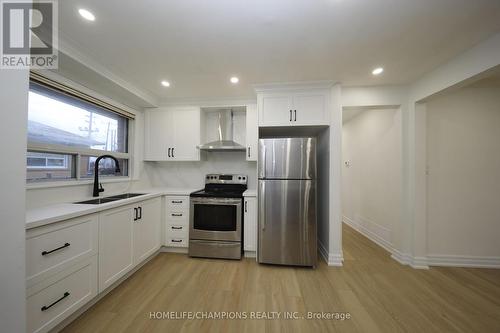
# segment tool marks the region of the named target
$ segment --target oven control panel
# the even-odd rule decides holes
[[[246,185],[247,183],[247,179],[248,179],[247,175],[235,174],[208,174],[205,178],[205,184],[241,184]]]

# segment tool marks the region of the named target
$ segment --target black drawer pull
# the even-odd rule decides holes
[[[175,204],[180,204],[184,201],[179,200],[179,201],[174,200],[170,201]]]
[[[70,243],[65,243],[64,245],[55,249],[48,251],[43,251],[41,254],[42,256],[47,255],[54,252],[70,246]]]
[[[54,302],[47,306],[43,306],[41,309],[41,311],[45,311],[47,310],[61,301],[70,295],[70,293],[69,292],[65,292],[63,296]]]
[[[183,227],[179,227],[173,226],[172,225],[171,229],[179,230],[184,228]]]
[[[179,243],[183,241],[181,240],[177,240],[173,239],[170,241],[177,243]]]
[[[172,213],[171,215],[176,217],[180,217],[184,215],[182,214],[178,214]]]

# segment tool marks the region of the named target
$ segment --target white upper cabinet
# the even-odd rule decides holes
[[[321,88],[316,87],[312,88],[299,88],[293,87],[293,89],[276,88],[274,90],[270,88],[262,90],[257,89],[258,97],[258,104],[259,126],[263,127],[272,126],[304,126],[329,125],[330,117],[330,89],[325,87]]]
[[[144,159],[147,161],[200,161],[200,153],[197,147],[200,143],[200,108],[196,107],[166,107],[148,110],[145,113],[145,150]]]
[[[258,133],[258,124],[257,105],[247,105],[246,110],[246,161],[257,161]]]
[[[292,118],[293,101],[291,95],[283,94],[264,94],[258,96],[259,114],[259,126],[277,126],[290,125]]]

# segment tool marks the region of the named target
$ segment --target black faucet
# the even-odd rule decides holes
[[[93,197],[98,197],[100,192],[104,192],[104,189],[100,183],[99,182],[99,163],[102,159],[106,158],[110,158],[114,160],[115,162],[116,169],[115,170],[116,173],[120,173],[120,168],[118,160],[113,156],[111,155],[104,155],[97,157],[94,164],[94,180],[93,193]]]

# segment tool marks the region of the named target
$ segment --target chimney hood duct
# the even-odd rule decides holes
[[[234,120],[233,121],[234,115],[232,110],[222,110],[218,112],[218,124],[216,129],[217,133],[218,140],[203,144],[198,146],[199,150],[210,151],[245,151],[246,148],[233,140]]]

